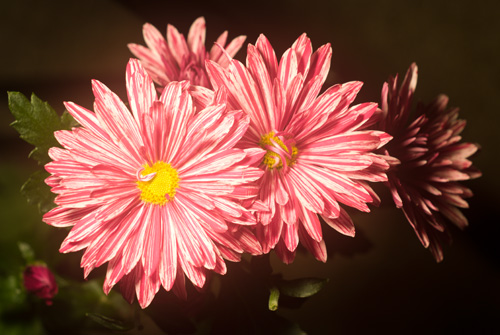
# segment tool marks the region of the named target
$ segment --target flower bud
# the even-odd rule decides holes
[[[27,266],[23,274],[23,280],[24,286],[28,292],[32,293],[39,297],[39,298],[44,299],[47,305],[52,305],[52,298],[56,295],[58,291],[58,287],[54,276],[50,270],[46,266],[40,265],[33,265],[31,266]]]

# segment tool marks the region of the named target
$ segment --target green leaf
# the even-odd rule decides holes
[[[50,161],[48,150],[59,145],[54,136],[54,132],[58,130],[70,129],[78,124],[66,110],[60,118],[49,104],[39,99],[36,95],[32,94],[30,102],[22,93],[16,92],[8,92],[9,108],[16,120],[10,125],[17,130],[21,138],[35,147],[28,156],[37,161],[39,165],[44,165]],[[40,212],[44,213],[54,207],[53,201],[55,196],[50,192],[50,188],[43,181],[50,175],[44,171],[38,171],[31,175],[22,187],[21,192],[27,199],[29,203],[38,207]]]
[[[124,332],[132,329],[133,327],[131,325],[127,325],[123,322],[119,320],[114,319],[97,313],[86,313],[86,316],[90,318],[92,320],[104,327],[111,330],[120,331],[124,331]]]
[[[35,146],[34,150],[30,153],[30,157],[38,161],[38,163],[43,165],[50,161],[48,154],[48,149],[59,145],[54,136],[54,131],[64,129],[61,119],[48,103],[41,100],[32,93],[30,102],[22,93],[16,92],[8,92],[9,108],[16,120],[10,125],[19,132],[21,138],[27,142]],[[65,118],[65,123],[69,122]]]
[[[45,213],[52,209],[55,206],[54,201],[55,195],[51,192],[50,188],[44,181],[49,175],[46,171],[40,170],[33,173],[23,185],[21,188],[21,193],[27,200],[29,204],[37,206],[41,213]]]
[[[278,308],[278,303],[280,292],[278,288],[274,287],[273,286],[270,290],[270,293],[268,305],[269,310],[274,311],[276,311]]]
[[[0,276],[0,314],[9,309],[22,309],[25,303],[26,299],[26,292],[23,288],[22,283],[22,276],[18,274],[12,274],[5,277]]]
[[[314,278],[299,278],[301,279],[287,280],[283,280],[277,283],[280,293],[287,296],[297,298],[306,298],[311,296],[319,292],[328,281],[328,279]]]
[[[62,128],[60,129],[71,129],[71,128],[79,126],[78,122],[73,118],[69,112],[65,110],[61,116],[61,124]]]
[[[33,250],[31,246],[27,243],[23,242],[18,242],[18,247],[22,256],[26,263],[27,264],[29,264],[34,263],[35,259],[35,255]]]

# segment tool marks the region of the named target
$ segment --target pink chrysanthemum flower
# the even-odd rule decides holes
[[[188,33],[187,42],[183,35],[172,25],[168,25],[166,35],[167,39],[153,26],[147,22],[143,27],[143,36],[148,48],[141,45],[131,43],[128,46],[131,52],[142,61],[146,69],[155,82],[160,86],[164,86],[172,81],[188,80],[194,85],[198,85],[209,88],[211,87],[205,68],[205,60],[209,59],[225,67],[229,64],[229,59],[224,54],[222,49],[232,57],[239,51],[246,38],[245,36],[239,36],[234,39],[226,46],[228,32],[226,31],[221,34],[208,54],[205,48],[205,41],[206,29],[204,17],[199,17],[192,25]]]
[[[55,136],[64,149],[52,148],[49,153],[53,161],[46,165],[46,170],[53,175],[46,180],[57,195],[55,201],[58,206],[44,216],[44,222],[57,227],[73,227],[60,249],[63,253],[86,249],[81,261],[85,277],[96,267],[109,261],[103,290],[107,293],[121,280],[121,291],[127,300],[133,301],[135,292],[141,307],[148,306],[161,285],[167,290],[173,289],[176,294],[185,296],[184,275],[197,287],[202,287],[210,270],[224,275],[226,268],[223,258],[237,262],[242,252],[261,254],[260,245],[248,226],[255,224],[254,215],[241,204],[253,200],[257,191],[252,182],[261,177],[262,171],[248,165],[264,156],[264,150],[247,150],[232,148],[249,126],[249,118],[240,111],[227,110],[223,91],[216,92],[214,100],[198,111],[193,106],[188,82],[173,82],[167,85],[158,99],[152,81],[138,60],[130,60],[126,74],[128,95],[131,113],[122,101],[102,83],[93,80],[92,86],[95,97],[94,113],[71,102],[65,103],[67,110],[82,126],[69,131],[57,131]]]
[[[385,153],[398,159],[399,163],[393,164],[388,172],[388,185],[391,191],[393,200],[397,207],[402,209],[424,247],[429,248],[437,261],[443,260],[442,242],[450,240],[446,224],[447,219],[460,228],[468,226],[468,221],[457,207],[467,208],[468,204],[463,198],[472,196],[471,190],[461,185],[459,181],[479,177],[480,173],[467,158],[477,151],[478,146],[471,143],[460,143],[461,139],[459,135],[466,125],[465,121],[458,119],[458,108],[447,108],[448,97],[440,95],[429,106],[419,105],[415,117],[409,121],[411,104],[417,81],[417,66],[413,63],[408,70],[402,84],[398,85],[398,76],[392,77],[383,85],[381,105],[382,112],[381,129],[395,137],[384,149]]]
[[[379,199],[364,181],[385,181],[386,177],[382,170],[389,167],[384,159],[372,153],[391,138],[381,131],[360,130],[369,122],[378,106],[372,102],[349,107],[363,84],[358,81],[331,87],[318,96],[329,70],[331,55],[330,45],[324,45],[313,53],[310,41],[304,33],[284,54],[279,63],[272,47],[265,36],[261,35],[255,45],[248,45],[247,67],[233,59],[227,69],[211,61],[207,62],[207,69],[214,88],[225,87],[228,91],[228,101],[232,107],[246,112],[251,118],[249,129],[238,145],[243,148],[262,148],[267,151],[259,166],[266,172],[261,181],[259,198],[267,208],[258,211],[256,215],[258,220],[257,235],[263,246],[264,253],[273,248],[284,262],[289,263],[293,261],[299,240],[319,260],[326,261],[327,256],[319,215],[333,228],[346,235],[354,236],[354,226],[348,214],[340,207],[339,203],[368,212],[366,203],[375,202]],[[209,91],[197,87],[198,99],[210,100]]]

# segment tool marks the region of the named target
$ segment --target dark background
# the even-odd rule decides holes
[[[356,102],[379,101],[381,85],[389,74],[404,73],[413,60],[420,66],[416,100],[428,102],[440,92],[450,96],[450,105],[461,107],[461,117],[469,122],[463,134],[464,140],[479,143],[483,150],[472,159],[484,177],[466,183],[475,193],[465,214],[471,224],[464,232],[452,228],[453,244],[445,248],[445,260],[438,265],[421,245],[401,212],[394,209],[383,188],[379,190],[387,201],[370,214],[353,214],[358,235],[352,240],[325,228],[329,259],[325,265],[307,256],[299,256],[295,263],[286,267],[272,257],[276,272],[282,272],[286,278],[309,276],[330,277],[330,282],[319,294],[311,298],[299,309],[279,309],[277,313],[297,322],[309,334],[412,333],[424,332],[434,334],[447,332],[485,334],[499,333],[498,321],[500,298],[500,255],[497,240],[500,232],[498,215],[500,179],[498,175],[499,116],[498,97],[500,90],[499,6],[497,1],[432,1],[404,2],[396,0],[376,1],[330,1],[310,0],[229,2],[225,1],[133,1],[89,0],[80,2],[20,0],[0,4],[0,87],[2,92],[0,107],[0,238],[3,262],[9,262],[8,246],[20,238],[36,240],[37,226],[26,225],[26,221],[34,220],[36,225],[44,225],[16,191],[36,165],[26,157],[30,149],[9,125],[13,120],[7,106],[7,91],[20,91],[29,96],[32,92],[62,113],[64,101],[73,101],[92,110],[91,79],[99,79],[126,100],[124,76],[126,64],[131,55],[125,45],[130,42],[143,44],[142,23],[150,22],[163,32],[169,22],[186,35],[190,25],[197,17],[204,16],[207,22],[207,47],[224,30],[228,29],[230,38],[243,34],[253,44],[260,33],[265,33],[279,57],[301,33],[307,32],[315,48],[330,42],[333,48],[333,63],[326,85],[358,79],[366,84]],[[46,249],[58,250],[60,240],[44,245]],[[242,60],[247,51],[241,50],[236,58]]]

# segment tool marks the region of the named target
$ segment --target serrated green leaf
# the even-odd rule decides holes
[[[281,294],[291,297],[300,298],[306,298],[311,296],[319,292],[328,281],[328,279],[314,278],[299,278],[301,279],[287,280],[283,280],[278,283],[278,288]]]
[[[59,145],[54,136],[54,132],[59,130],[68,129],[78,125],[72,116],[66,110],[60,117],[48,103],[41,100],[33,93],[30,102],[22,93],[16,92],[8,92],[9,108],[16,120],[10,125],[17,130],[21,138],[35,147],[30,153],[29,157],[37,161],[40,165],[44,165],[50,161],[48,150]],[[26,196],[29,203],[37,206],[43,214],[54,207],[53,201],[54,197],[49,188],[43,181],[49,176],[45,171],[39,171],[30,176],[21,189],[21,193]]]
[[[108,329],[116,331],[124,331],[124,332],[132,329],[133,327],[130,325],[128,325],[121,321],[96,313],[86,313],[86,316],[93,320],[95,322]]]
[[[40,170],[33,173],[23,185],[21,188],[21,192],[23,196],[27,199],[28,203],[37,206],[41,213],[45,213],[55,207],[54,201],[55,195],[51,192],[50,188],[44,181],[49,175],[46,171]]]
[[[72,117],[66,109],[61,116],[61,124],[62,128],[60,129],[66,129],[68,130],[74,127],[79,126],[78,122]]]
[[[43,148],[36,147],[29,153],[28,157],[35,160],[41,164],[43,164],[48,161],[48,148],[46,152]]]
[[[34,252],[32,248],[28,243],[22,242],[18,242],[18,247],[21,254],[26,263],[26,264],[30,264],[34,262],[35,260],[35,256]]]
[[[30,153],[30,157],[38,161],[38,163],[43,165],[49,161],[48,149],[58,145],[54,135],[54,131],[62,129],[63,126],[60,118],[47,102],[44,102],[33,94],[30,101],[22,94],[18,92],[8,92],[9,108],[16,120],[10,125],[19,132],[21,138],[27,142],[35,146],[35,149]]]

